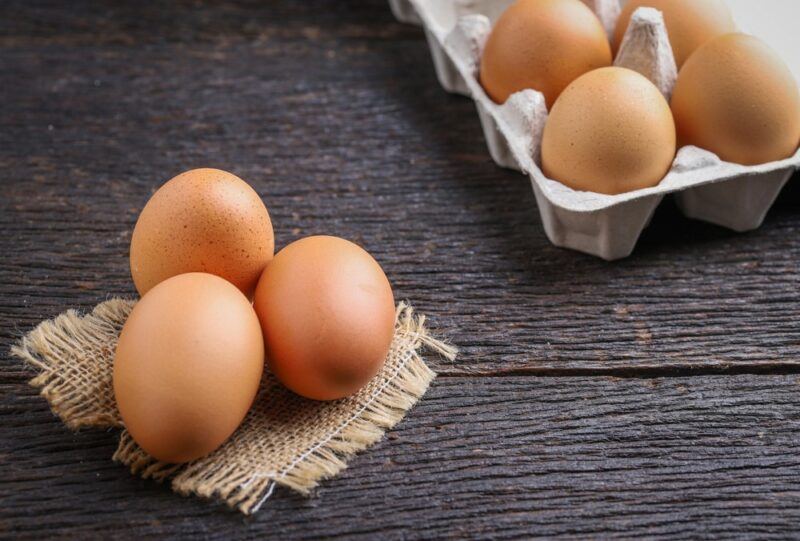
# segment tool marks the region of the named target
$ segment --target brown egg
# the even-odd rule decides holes
[[[179,463],[197,459],[217,449],[235,430],[243,420],[257,393],[264,364],[264,346],[258,319],[248,299],[232,284],[216,276],[202,273],[188,273],[167,279],[149,291],[135,306],[124,326],[118,342],[114,363],[113,382],[116,401],[122,418],[133,439],[150,455],[161,461]]]
[[[565,90],[555,104],[545,126],[542,144],[542,166],[544,174],[576,190],[594,192],[613,195],[657,185],[669,170],[676,152],[676,139],[675,128],[668,104],[658,89],[647,79],[634,71],[617,67],[610,67],[596,70],[580,77]]]
[[[251,296],[262,270],[274,255],[274,241],[272,225],[267,209],[256,192],[244,181],[232,174],[216,169],[195,169],[178,175],[163,185],[149,200],[140,215],[132,235],[130,254],[131,273],[137,289],[141,295],[166,278],[188,272],[205,272],[221,276],[235,285],[247,295]]]
[[[742,34],[729,34],[714,39],[703,46],[688,60],[679,74],[671,102],[680,144],[697,146],[715,153],[723,160],[746,165],[753,165],[780,160],[794,155],[800,136],[800,93],[793,75],[780,58],[766,45],[754,37]]]
[[[332,400],[352,395],[367,383],[380,369],[388,352],[393,335],[395,310],[392,289],[380,266],[365,250],[346,240],[328,236],[313,236],[296,241],[281,250],[263,273],[255,293],[255,308],[263,329],[269,368],[282,383],[297,394],[316,400]]]
[[[549,108],[568,84],[581,75],[596,68],[611,65],[612,57],[609,42],[602,25],[593,12],[579,0],[518,0],[506,10],[496,23],[485,46],[480,67],[480,81],[487,93],[495,102],[504,103],[512,93],[527,89],[533,89],[542,92]]]
[[[623,9],[617,23],[613,41],[614,54],[618,51],[634,11],[640,7],[652,7],[662,12],[677,66],[680,68],[693,52],[711,38],[735,31],[736,27],[731,12],[723,0],[630,0]]]

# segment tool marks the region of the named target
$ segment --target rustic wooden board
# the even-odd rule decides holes
[[[341,477],[325,482],[310,501],[279,489],[254,517],[247,519],[216,505],[174,495],[166,487],[131,477],[124,468],[109,461],[115,438],[111,433],[91,431],[72,436],[53,418],[42,401],[28,393],[5,395],[0,416],[0,435],[4,456],[13,458],[3,469],[3,503],[0,507],[0,535],[14,531],[39,539],[45,535],[72,537],[136,532],[136,537],[177,535],[215,539],[278,537],[282,539],[357,538],[407,539],[465,537],[504,539],[562,535],[577,538],[595,536],[695,538],[702,537],[792,537],[800,520],[800,409],[798,376],[743,375],[656,379],[497,377],[446,377],[438,379],[424,401],[382,443],[355,459]]]
[[[489,160],[471,101],[445,94],[436,83],[420,29],[394,23],[382,1],[300,6],[296,3],[209,4],[198,10],[179,3],[163,11],[108,4],[78,6],[70,16],[55,4],[5,3],[0,69],[7,83],[0,90],[0,163],[2,170],[0,293],[3,299],[0,321],[4,340],[69,307],[89,307],[111,294],[132,293],[126,259],[129,236],[139,210],[155,187],[183,169],[208,165],[232,170],[252,183],[265,198],[273,216],[279,246],[311,233],[338,234],[363,243],[385,267],[399,294],[432,316],[433,325],[464,349],[459,367],[439,366],[448,373],[534,372],[541,373],[714,370],[767,370],[775,366],[796,366],[800,329],[797,325],[800,204],[796,182],[784,193],[763,229],[743,236],[684,218],[667,202],[630,260],[612,264],[551,246],[543,234],[531,189],[524,176],[499,169]]]
[[[573,536],[792,536],[798,519],[797,394],[800,282],[800,183],[794,178],[759,231],[742,235],[683,218],[670,201],[664,202],[631,259],[611,264],[549,245],[527,179],[491,163],[471,101],[443,93],[435,79],[422,32],[393,21],[384,0],[126,3],[9,0],[0,4],[0,504],[0,538],[17,529],[31,537],[156,536],[317,538],[322,535],[374,537],[529,537],[533,534]],[[432,362],[443,377],[402,426],[309,501],[280,491],[257,517],[247,520],[213,505],[173,496],[167,488],[133,478],[109,460],[115,435],[99,431],[70,435],[25,382],[28,376],[7,353],[10,343],[40,321],[72,307],[87,309],[110,295],[133,295],[126,258],[131,229],[149,194],[172,175],[198,165],[226,168],[253,183],[271,210],[279,246],[314,232],[340,235],[360,242],[382,262],[398,294],[430,316],[431,326],[463,349],[457,364]]]

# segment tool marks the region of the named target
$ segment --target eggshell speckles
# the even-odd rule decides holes
[[[615,67],[597,69],[579,78],[565,90],[555,104],[544,129],[542,145],[542,168],[545,175],[574,189],[613,195],[657,185],[669,170],[676,151],[676,132],[670,109],[663,95],[648,79],[631,70]]]
[[[671,103],[681,145],[693,145],[713,152],[726,161],[747,165],[754,165],[788,158],[796,151],[800,134],[800,93],[793,75],[777,54],[757,38],[742,34],[728,34],[708,42],[690,57],[679,74]]]
[[[267,352],[268,365],[277,378],[292,391],[311,399],[330,400],[349,396],[366,384],[380,369],[388,352],[394,331],[394,300],[391,286],[379,265],[365,250],[350,242],[336,237],[316,236],[302,239],[289,245],[278,253],[262,275],[255,293],[255,308],[262,326]]]
[[[662,11],[677,65],[679,69],[695,50],[709,40],[717,36],[736,31],[736,26],[731,13],[724,0],[630,0],[623,9],[617,23],[613,41],[614,53],[618,51],[634,11],[640,7],[651,7]]]
[[[130,252],[131,273],[137,289],[142,295],[155,285],[169,277],[188,272],[207,272],[227,279],[247,295],[251,295],[262,271],[274,255],[274,241],[272,225],[267,209],[256,192],[246,183],[234,175],[217,169],[195,169],[177,176],[163,185],[150,199],[140,215],[132,236]]]
[[[487,93],[495,102],[504,103],[511,94],[526,89],[538,90],[544,94],[547,103],[550,107],[564,88],[580,75],[596,68],[610,65],[612,61],[610,45],[602,25],[593,12],[579,0],[519,0],[504,12],[495,25],[485,46],[480,65],[480,81]]]
[[[248,299],[232,284],[216,276],[202,273],[189,273],[170,278],[154,287],[136,304],[122,330],[115,354],[113,380],[116,401],[125,426],[139,446],[160,461],[181,463],[202,457],[219,447],[235,430],[243,420],[257,393],[264,365],[264,344],[258,319]]]

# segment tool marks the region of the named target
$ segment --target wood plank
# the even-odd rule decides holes
[[[669,201],[660,210],[632,259],[613,264],[550,246],[542,230],[530,186],[522,175],[501,170],[489,161],[472,103],[446,94],[436,84],[421,31],[394,22],[382,1],[335,3],[211,3],[198,10],[180,2],[163,11],[130,6],[78,4],[69,17],[56,3],[5,3],[0,72],[15,84],[0,88],[0,254],[0,337],[5,343],[40,321],[71,307],[87,308],[110,295],[133,294],[127,267],[127,245],[139,209],[158,185],[179,171],[196,166],[216,166],[236,172],[259,189],[272,212],[279,246],[314,232],[340,235],[363,243],[385,267],[400,299],[408,299],[431,317],[432,325],[464,350],[457,366],[438,365],[440,371],[452,374],[534,373],[539,374],[717,371],[759,371],[798,366],[798,343],[800,191],[795,180],[760,231],[742,236],[681,217]],[[309,10],[320,16],[309,24]]]
[[[798,376],[739,376],[651,379],[491,377],[478,378],[446,377],[437,380],[426,398],[381,444],[353,460],[341,477],[325,482],[310,501],[279,489],[256,516],[247,519],[216,505],[171,494],[165,486],[137,479],[107,459],[114,449],[114,434],[89,430],[73,436],[59,424],[32,390],[5,385],[0,410],[0,447],[4,456],[0,536],[14,531],[35,538],[58,536],[72,538],[111,533],[163,537],[174,535],[219,539],[255,538],[270,535],[286,539],[350,538],[423,539],[457,537],[519,539],[534,536],[658,538],[686,539],[699,537],[784,538],[795,536],[800,515],[800,405],[797,400]]]
[[[612,264],[551,247],[543,232],[526,178],[491,164],[471,102],[445,94],[436,83],[421,30],[393,22],[384,0],[160,3],[70,2],[8,0],[0,6],[0,170],[0,537],[110,537],[287,538],[529,538],[533,536],[794,538],[800,516],[797,380],[800,186],[795,178],[759,231],[742,236],[683,218],[667,200],[630,260]],[[248,519],[209,503],[176,496],[166,487],[137,479],[108,460],[116,444],[113,432],[68,433],[25,382],[28,376],[7,353],[9,344],[39,321],[72,307],[89,308],[109,295],[132,294],[126,251],[137,213],[155,187],[177,172],[197,165],[227,168],[253,183],[271,209],[279,246],[311,233],[337,234],[359,241],[378,257],[401,298],[413,301],[438,331],[463,348],[458,364],[435,364],[442,375],[424,400],[396,430],[308,501],[280,489],[256,517]],[[596,377],[605,374],[642,376],[628,379]]]

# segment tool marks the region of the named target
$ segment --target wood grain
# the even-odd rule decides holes
[[[42,402],[31,395],[4,398],[0,426],[4,455],[13,457],[12,467],[3,470],[5,496],[0,511],[0,536],[14,531],[34,538],[102,536],[180,536],[207,539],[274,537],[285,539],[431,539],[454,538],[523,539],[538,536],[696,539],[720,537],[749,539],[794,537],[800,514],[800,450],[798,377],[741,375],[659,379],[559,378],[506,377],[496,378],[447,377],[437,380],[426,398],[382,443],[355,459],[341,476],[324,484],[310,501],[279,489],[254,517],[247,519],[213,504],[176,496],[165,487],[135,478],[108,460],[114,446],[114,435],[100,431],[70,435],[51,415]],[[14,422],[15,414],[26,417],[26,423]]]
[[[472,102],[445,94],[436,81],[422,32],[394,21],[384,0],[179,1],[150,4],[82,0],[71,2],[9,0],[0,4],[0,496],[0,537],[111,537],[284,538],[528,538],[534,535],[575,537],[792,537],[798,520],[798,406],[800,266],[800,184],[794,178],[759,231],[741,235],[682,217],[670,200],[662,205],[631,259],[611,264],[552,246],[544,235],[528,180],[491,163]],[[455,364],[433,362],[442,377],[404,423],[374,450],[357,458],[343,476],[327,483],[310,501],[280,491],[255,518],[246,520],[217,506],[175,496],[162,486],[133,478],[109,460],[115,436],[105,432],[68,433],[26,383],[28,376],[7,353],[10,343],[40,321],[73,307],[87,309],[111,295],[133,295],[126,256],[132,227],[148,196],[164,181],[185,169],[203,166],[226,168],[251,182],[273,214],[278,247],[313,233],[336,234],[362,243],[384,265],[399,299],[408,299],[463,352]]]
[[[784,193],[762,230],[743,236],[681,217],[670,202],[663,206],[631,259],[613,264],[551,246],[543,234],[530,186],[523,176],[499,169],[489,160],[471,101],[446,95],[436,83],[420,30],[394,23],[381,1],[336,3],[335,9],[285,3],[213,3],[196,10],[181,2],[162,12],[123,5],[78,6],[74,16],[54,4],[5,3],[2,75],[14,85],[3,85],[0,103],[0,166],[2,170],[0,293],[5,302],[0,321],[4,340],[69,307],[88,307],[112,294],[132,294],[127,264],[128,239],[138,212],[152,191],[177,172],[197,166],[216,166],[235,172],[252,183],[263,196],[273,216],[279,246],[312,233],[337,234],[363,243],[385,267],[398,293],[432,316],[433,325],[464,349],[459,366],[438,366],[445,373],[529,372],[551,374],[696,370],[768,370],[776,366],[797,366],[798,247],[799,204],[796,182]]]

